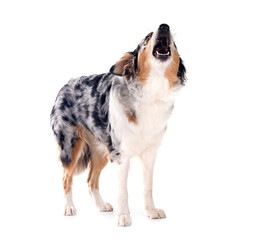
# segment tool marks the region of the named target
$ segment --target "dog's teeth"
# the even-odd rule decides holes
[[[169,55],[171,53],[168,52],[164,54],[165,53],[160,53],[157,51],[156,50],[156,54],[161,55]]]

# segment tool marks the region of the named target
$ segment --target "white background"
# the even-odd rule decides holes
[[[1,1],[0,6],[0,101],[1,111],[0,199],[1,239],[99,239],[133,239],[145,237],[150,239],[266,239],[266,114],[266,86],[265,61],[266,57],[265,8],[262,1],[136,1],[99,1]],[[166,211],[167,219],[151,221],[146,217],[143,210],[141,180],[137,163],[133,164],[129,180],[130,205],[133,223],[130,228],[117,228],[116,213],[97,213],[87,189],[86,173],[74,179],[74,200],[79,215],[72,217],[62,217],[63,209],[62,170],[57,158],[57,148],[49,123],[49,114],[59,89],[72,77],[106,72],[125,52],[132,51],[146,34],[155,30],[162,23],[168,23],[175,36],[176,44],[187,68],[188,83],[179,96],[156,162],[154,196],[156,205]],[[100,183],[103,198],[116,207],[116,167],[110,163],[103,171]]]

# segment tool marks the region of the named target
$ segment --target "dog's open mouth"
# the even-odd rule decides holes
[[[169,45],[169,38],[165,36],[158,36],[158,38],[156,40],[155,45],[153,51],[153,53],[154,57],[162,61],[167,60],[168,57],[171,56],[171,51]]]

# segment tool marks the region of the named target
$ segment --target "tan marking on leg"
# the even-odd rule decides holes
[[[89,173],[87,181],[89,186],[90,194],[94,188],[99,190],[99,177],[103,168],[105,167],[108,162],[108,155],[107,148],[105,151],[101,145],[94,137],[92,134],[83,127],[77,126],[79,127],[75,127],[79,137],[83,139],[84,139],[89,146],[91,154],[90,158],[89,167]]]
[[[108,163],[109,157],[108,150],[103,144],[96,140],[94,136],[88,131],[83,127],[78,126],[80,127],[75,127],[76,131],[77,132],[79,137],[84,140],[89,147],[90,151],[89,172],[87,181],[90,193],[93,197],[95,201],[96,206],[98,207],[100,211],[112,211],[113,209],[111,205],[107,203],[104,202],[101,197],[99,191],[99,178],[102,170],[106,165]]]
[[[64,168],[63,183],[64,191],[65,195],[69,192],[71,188],[73,175],[75,172],[77,164],[78,161],[83,148],[84,140],[80,138],[76,141],[76,142],[72,150],[71,160],[70,164],[66,167]]]
[[[73,178],[71,174],[70,176],[67,172],[67,171],[64,170],[63,177],[63,184],[64,192],[65,196],[71,189],[72,183],[72,178]]]
[[[90,169],[87,182],[88,182],[89,188],[90,193],[92,193],[93,189],[95,189],[99,190],[99,179],[102,169],[106,166],[108,162],[108,158],[106,155],[102,155],[102,152],[97,152],[97,150],[92,152],[90,164]]]

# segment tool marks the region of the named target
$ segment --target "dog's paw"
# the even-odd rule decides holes
[[[166,215],[163,210],[159,209],[154,209],[156,208],[147,210],[147,214],[149,218],[153,219],[157,219],[166,218]]]
[[[119,215],[118,218],[118,226],[127,226],[131,225],[131,219],[130,215]]]
[[[105,203],[101,204],[99,207],[98,205],[99,211],[104,212],[112,212],[113,210],[112,204],[111,206],[109,203]]]
[[[71,216],[76,215],[76,210],[74,206],[73,205],[71,206],[65,206],[64,215],[67,216]]]

